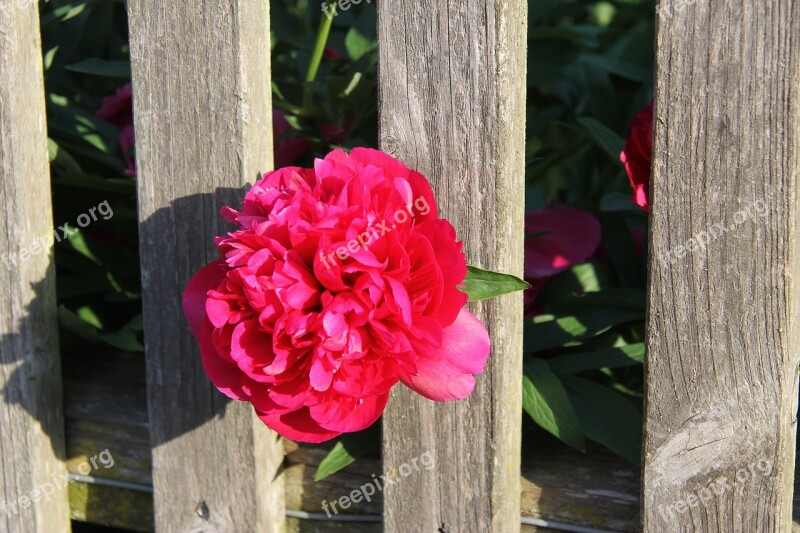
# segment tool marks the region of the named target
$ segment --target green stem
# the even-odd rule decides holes
[[[305,81],[308,83],[315,82],[324,52],[329,36],[334,16],[332,12],[328,15],[327,13],[323,12],[314,49],[308,69]],[[313,92],[311,88],[307,87],[304,91],[303,106],[303,110],[307,112],[311,110],[313,106]],[[336,0],[327,0],[327,4],[330,5]]]

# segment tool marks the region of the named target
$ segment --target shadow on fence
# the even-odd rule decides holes
[[[50,324],[55,324],[55,302],[51,300],[51,283],[54,260],[51,251],[47,273],[44,279],[31,285],[32,296],[14,327],[14,332],[0,337],[0,368],[14,370],[1,381],[5,384],[1,390],[4,405],[19,406],[38,422],[39,429],[46,435],[54,455],[60,460],[65,460],[64,435],[60,408],[49,404],[50,397],[62,398],[60,358],[47,354],[52,350],[57,350],[57,331],[48,331]],[[12,418],[10,431],[15,432],[14,424],[21,420]],[[14,306],[13,290],[6,295]],[[30,465],[17,464],[16,468],[30,468]],[[19,428],[26,434],[34,428]]]

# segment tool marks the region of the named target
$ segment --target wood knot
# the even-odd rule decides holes
[[[208,506],[205,501],[201,501],[196,508],[196,512],[199,517],[208,522],[210,518],[210,511]]]

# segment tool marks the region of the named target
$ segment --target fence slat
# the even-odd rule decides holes
[[[58,344],[54,270],[52,248],[54,240],[48,159],[44,93],[38,10],[35,2],[16,2],[0,7],[0,185],[0,204],[4,207],[0,220],[0,353],[0,531],[26,531],[36,532],[69,531],[69,512],[65,478],[61,370]],[[51,493],[44,499],[43,490]]]
[[[153,452],[156,527],[160,531],[280,531],[284,520],[282,479],[275,474],[283,459],[278,439],[255,418],[250,405],[227,401],[206,379],[194,341],[181,311],[181,294],[193,272],[218,256],[212,238],[231,230],[218,214],[219,206],[241,204],[243,184],[255,182],[258,172],[270,168],[272,158],[270,70],[269,3],[263,0],[212,0],[164,3],[156,0],[132,0],[128,2],[134,95],[142,271],[148,375],[148,396]]]
[[[662,2],[657,41],[656,118],[651,233],[643,519],[645,531],[790,531],[791,503],[798,390],[798,274],[798,181],[800,141],[800,3],[793,0],[739,0],[676,5]]]
[[[378,5],[378,29],[380,48],[380,139],[382,148],[430,177],[443,216],[451,219],[464,243],[469,264],[522,276],[523,225],[526,5],[523,0],[436,3],[383,0]],[[400,387],[394,391],[384,418],[384,470],[395,468],[429,451],[434,455],[437,466],[429,471],[423,470],[386,487],[384,514],[386,531],[514,531],[520,528],[520,458],[522,317],[521,294],[470,307],[489,327],[493,347],[489,364],[469,401],[437,405]]]

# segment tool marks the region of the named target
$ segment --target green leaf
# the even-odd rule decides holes
[[[80,228],[71,227],[69,228],[64,228],[70,231],[64,243],[80,254],[98,265],[102,266],[103,264],[102,260],[98,258],[90,248],[84,235],[80,233]]]
[[[619,162],[619,157],[624,145],[623,139],[618,135],[596,119],[589,117],[580,117],[576,119],[590,135],[600,148],[604,151],[615,161]]]
[[[536,190],[533,186],[526,186],[525,191],[525,208],[526,212],[539,209],[543,209],[547,207],[547,203],[545,199],[540,192]]]
[[[330,76],[327,80],[327,87],[330,94],[334,96],[339,100],[349,109],[355,112],[363,111],[365,105],[369,100],[374,88],[372,81],[359,71],[357,71],[348,76]]]
[[[644,67],[630,63],[613,56],[596,54],[583,54],[580,59],[583,63],[597,67],[627,80],[643,83],[647,83],[652,82],[652,71]]]
[[[74,126],[81,125],[99,134],[110,142],[118,142],[119,131],[118,127],[94,115],[94,112],[72,101],[68,98],[53,94],[48,94],[46,103],[48,112],[60,118],[62,123],[66,126]]]
[[[81,317],[69,310],[61,304],[58,309],[58,315],[60,324],[65,328],[88,340],[96,341],[98,337],[98,332],[96,328],[82,319]]]
[[[100,323],[95,312],[88,307],[84,307],[79,310],[79,315],[60,305],[58,311],[59,322],[64,328],[76,334],[87,341],[95,343],[104,343],[124,351],[133,352],[143,352],[144,348],[136,334],[137,321],[140,317],[135,317],[127,324],[115,332],[104,333],[96,326]]]
[[[568,376],[563,378],[564,385],[586,436],[592,440],[602,444],[635,464],[641,464],[641,448],[643,423],[641,411],[634,406],[630,401],[615,391],[586,379]]]
[[[618,325],[643,319],[644,314],[620,309],[596,309],[570,316],[541,315],[525,323],[525,350],[534,352],[559,347],[601,334]]]
[[[353,27],[347,33],[345,40],[345,46],[350,57],[354,60],[358,60],[365,55],[374,49],[376,45],[375,41],[361,33],[357,28]]]
[[[77,315],[85,322],[89,324],[98,329],[103,329],[103,325],[100,319],[92,308],[88,306],[83,306],[77,310]]]
[[[543,230],[543,231],[536,232],[528,234],[525,234],[525,240],[540,238],[549,235],[556,233],[552,231]]]
[[[599,291],[613,286],[612,281],[614,276],[609,263],[604,260],[595,260],[590,262],[576,265],[549,280],[537,298],[538,304],[547,308],[551,302],[559,301],[571,296]]]
[[[63,148],[67,149],[72,155],[83,158],[103,165],[115,172],[120,174],[126,170],[121,158],[114,155],[106,154],[101,150],[62,138],[59,141],[59,145]],[[62,132],[56,131],[60,128],[54,128],[49,131],[56,136]]]
[[[85,173],[76,160],[54,141],[48,138],[49,156],[53,171],[53,180],[55,184],[85,189],[90,189],[114,193],[119,193],[132,196],[136,191],[136,182],[131,179],[109,179]]]
[[[119,349],[130,352],[144,352],[144,347],[139,341],[135,332],[130,328],[126,326],[115,332],[100,335],[99,338],[104,342]]]
[[[638,267],[641,261],[637,254],[636,246],[628,224],[623,216],[617,213],[605,213],[600,217],[603,234],[603,239],[609,258],[614,266],[622,286],[629,287],[643,286],[644,282],[644,272]]]
[[[67,21],[83,13],[87,6],[93,1],[88,0],[87,1],[76,3],[70,3],[64,6],[55,9],[48,13],[43,13],[40,22],[43,28],[55,22],[62,23]]]
[[[568,375],[601,368],[617,368],[637,365],[643,362],[645,354],[645,347],[643,342],[610,349],[579,353],[555,357],[547,360],[550,369],[558,376]]]
[[[315,474],[315,481],[319,481],[339,471],[352,463],[358,458],[376,449],[376,443],[380,443],[380,437],[377,429],[378,423],[365,430],[355,433],[347,434],[342,437],[319,465]]]
[[[578,417],[558,376],[551,371],[547,362],[541,359],[533,359],[525,363],[523,378],[523,408],[538,425],[577,450],[585,452],[585,440]]]
[[[459,290],[469,295],[469,301],[480,301],[526,289],[531,285],[515,276],[483,270],[469,265],[467,276]]]
[[[63,67],[67,70],[74,72],[99,76],[116,78],[131,79],[131,69],[129,61],[109,61],[97,58],[91,58]]]
[[[109,290],[110,285],[106,277],[93,275],[95,273],[83,272],[79,275],[70,274],[63,272],[59,272],[57,288],[57,297],[60,302],[66,298],[84,296],[94,294],[101,294]]]
[[[644,313],[646,309],[646,293],[643,289],[626,288],[628,289],[612,288],[567,297],[550,303],[545,308],[546,312],[555,315],[567,315],[599,308],[610,308],[637,311]]]
[[[631,195],[618,192],[612,192],[602,198],[599,207],[600,211],[609,212],[620,212],[618,211],[641,213],[642,209],[631,200]]]

